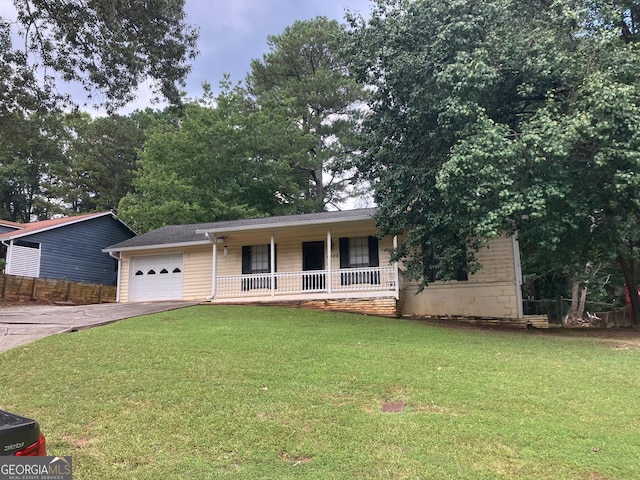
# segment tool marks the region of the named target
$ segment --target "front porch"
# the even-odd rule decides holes
[[[257,304],[282,305],[321,309],[348,311],[398,317],[402,310],[401,293],[402,279],[396,266],[376,267],[288,272],[276,272],[261,274],[227,275],[215,277],[215,295],[209,300],[216,304]]]

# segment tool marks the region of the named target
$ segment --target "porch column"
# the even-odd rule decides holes
[[[271,296],[275,296],[275,267],[276,269],[275,260],[276,262],[275,253],[275,236],[274,232],[271,233],[270,248],[270,276]]]
[[[397,260],[394,264],[395,273],[396,277],[395,286],[395,296],[398,301],[400,298],[400,281],[399,266]],[[394,235],[393,240],[393,246],[394,250],[396,250],[398,246],[398,239],[397,235]]]
[[[213,237],[212,273],[212,280],[211,295],[206,300],[211,300],[215,297],[217,284],[217,256],[218,258],[217,236]]]
[[[332,279],[331,246],[331,240],[332,242],[331,230],[332,229],[328,228],[327,233],[327,250],[326,248],[327,256],[326,262],[327,268],[327,284],[328,294],[332,293]]]

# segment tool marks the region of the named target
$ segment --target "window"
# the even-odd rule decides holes
[[[342,238],[339,239],[340,251],[340,269],[356,268],[379,267],[378,238],[373,236],[368,237]],[[341,275],[341,285],[348,285],[362,283],[380,284],[380,276],[379,272],[373,272],[369,271],[361,272],[343,272]]]
[[[259,245],[255,246],[242,246],[242,275],[270,274],[271,270],[271,252],[270,245]],[[270,275],[254,276],[242,280],[242,290],[247,291],[254,289],[271,289],[271,278]],[[276,283],[275,288],[278,288]],[[274,252],[276,254],[277,248]]]
[[[428,254],[423,256],[424,278],[430,283],[439,280],[447,280],[468,281],[468,277],[466,260],[463,260],[456,270],[452,278],[439,278],[436,274],[436,262],[433,254]]]
[[[349,239],[349,268],[368,267],[369,265],[369,245],[367,237],[362,237],[360,238],[353,238]]]
[[[270,273],[270,250],[269,245],[260,245],[258,246],[251,247],[251,273]]]

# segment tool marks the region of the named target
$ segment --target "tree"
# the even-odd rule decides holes
[[[446,237],[465,238],[475,249],[488,238],[517,230],[524,247],[555,258],[556,265],[585,265],[596,256],[616,259],[628,285],[638,284],[637,260],[640,237],[638,174],[638,48],[636,43],[638,2],[572,1],[549,2],[545,0],[475,2],[460,0],[453,2],[380,2],[369,23],[355,22],[354,49],[364,52],[354,57],[361,80],[376,85],[374,112],[368,123],[372,136],[366,162],[360,165],[364,173],[375,180],[383,230],[396,234],[414,225],[407,242],[396,251],[396,258],[408,257],[411,274],[419,277],[425,250],[436,256],[441,270],[450,276],[456,254],[446,247]],[[640,300],[631,292],[635,322],[640,323]],[[475,266],[472,248],[467,260]]]
[[[88,114],[71,114],[66,117],[65,122],[69,136],[65,150],[65,160],[53,165],[51,178],[46,182],[48,196],[55,199],[61,211],[66,214],[74,214],[117,209],[120,199],[133,189],[132,182],[138,159],[138,150],[144,146],[145,131],[159,114],[150,111],[137,111],[127,116],[114,115],[106,117],[91,118]]]
[[[637,187],[640,181],[640,87],[638,65],[640,55],[633,19],[638,8],[636,2],[618,4],[591,3],[577,10],[583,20],[573,32],[582,44],[572,55],[583,66],[572,83],[549,91],[538,110],[519,126],[518,133],[491,146],[492,156],[483,163],[492,169],[492,182],[511,182],[498,201],[489,206],[483,196],[472,198],[477,191],[467,183],[465,196],[454,194],[460,213],[468,216],[469,208],[484,209],[492,219],[493,228],[505,226],[507,210],[528,243],[536,242],[540,250],[552,255],[570,248],[574,258],[580,259],[582,269],[599,256],[611,263],[616,263],[627,285],[637,285],[639,280],[638,257],[640,242],[640,193]],[[478,155],[469,149],[477,135],[462,142],[442,172],[442,187],[455,193],[468,178],[468,168],[477,163]],[[630,288],[634,324],[640,325],[640,302],[636,288]],[[477,144],[472,148],[483,156],[487,154],[486,144]],[[519,166],[509,174],[504,167],[508,161]],[[505,163],[494,164],[495,155],[504,155]],[[481,173],[473,185],[489,180]]]
[[[340,53],[345,37],[344,29],[338,22],[319,17],[309,21],[297,21],[281,34],[268,37],[269,53],[251,62],[251,72],[247,79],[247,88],[256,106],[269,116],[272,112],[286,120],[287,124],[296,122],[300,138],[292,142],[290,136],[278,145],[281,154],[288,156],[292,171],[304,192],[306,206],[302,211],[323,211],[326,204],[336,204],[345,198],[345,193],[352,180],[345,173],[347,160],[354,155],[354,139],[360,115],[360,102],[366,97],[363,89],[349,75],[344,61]]]
[[[289,163],[270,153],[272,137],[287,137],[286,124],[277,117],[268,119],[262,115],[254,116],[248,114],[243,90],[231,87],[227,84],[215,99],[207,87],[203,98],[186,104],[182,117],[159,123],[151,130],[140,156],[139,168],[134,178],[135,190],[121,200],[119,214],[135,230],[141,232],[168,224],[205,222],[243,218],[286,212],[286,208],[297,195],[298,189],[291,181]]]
[[[455,214],[438,188],[437,180],[440,170],[450,158],[452,150],[461,140],[482,129],[485,116],[496,119],[509,133],[541,101],[549,88],[563,83],[563,72],[545,66],[556,64],[557,45],[570,43],[558,29],[564,19],[555,18],[541,1],[522,2],[508,1],[475,2],[463,0],[434,2],[394,0],[377,2],[369,20],[351,18],[351,68],[360,82],[372,86],[371,113],[365,121],[365,154],[357,164],[360,174],[373,185],[379,210],[378,226],[384,233],[393,235],[408,234],[391,256],[396,260],[404,260],[408,277],[428,283],[428,269],[439,279],[455,279],[461,266],[472,272],[478,267],[473,252],[487,235],[471,236],[469,221]]]
[[[33,114],[26,118],[16,112],[5,130],[0,131],[0,218],[18,222],[30,222],[33,218],[46,219],[51,212],[51,206],[46,200],[45,180],[51,176],[53,166],[65,159],[62,148],[65,138],[65,134],[60,115],[43,115]]]
[[[63,99],[55,86],[60,82],[80,82],[92,100],[110,110],[120,107],[134,98],[136,88],[147,79],[153,80],[155,90],[174,104],[180,101],[180,88],[190,67],[188,62],[196,55],[195,44],[198,31],[185,23],[184,0],[169,0],[160,2],[91,0],[62,2],[58,0],[15,0],[17,32],[21,37],[20,48],[11,44],[12,23],[7,19],[0,20],[0,65],[5,81],[0,88],[0,117],[16,108],[32,111],[39,108],[50,108]]]

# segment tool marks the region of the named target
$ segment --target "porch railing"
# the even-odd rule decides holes
[[[215,298],[226,298],[256,296],[305,294],[312,293],[338,293],[351,292],[382,291],[395,292],[398,279],[395,266],[383,267],[355,268],[333,270],[329,271],[323,270],[288,272],[267,273],[244,275],[220,276],[216,277],[216,289]]]

